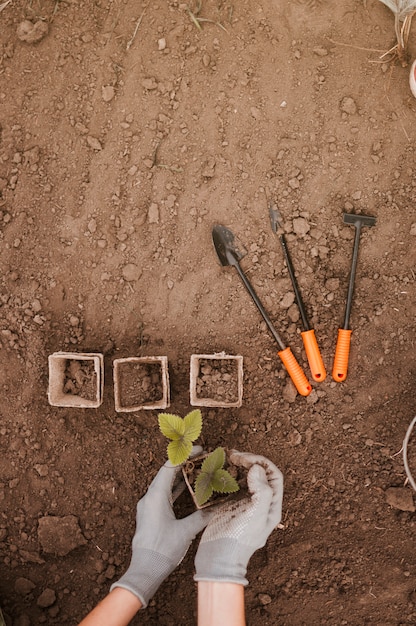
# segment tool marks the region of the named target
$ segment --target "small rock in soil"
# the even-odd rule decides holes
[[[403,511],[415,512],[416,509],[414,503],[413,496],[412,492],[408,489],[404,487],[392,487],[387,489],[385,494],[387,503],[394,508]]]
[[[124,279],[129,282],[139,280],[142,274],[142,270],[136,265],[132,263],[129,263],[124,266],[122,270],[122,274]]]
[[[280,302],[280,306],[285,309],[289,309],[290,306],[294,303],[295,297],[293,291],[290,291],[285,294]]]
[[[310,227],[306,219],[299,217],[301,218],[297,218],[293,219],[293,231],[299,236],[304,236],[309,232],[310,228]]]
[[[357,106],[354,100],[350,97],[344,97],[341,102],[340,107],[341,111],[347,113],[345,114],[351,115],[355,114],[357,111]]]
[[[21,577],[21,578],[16,579],[14,587],[15,591],[20,595],[25,596],[31,593],[35,587],[37,585],[30,580],[26,578]]]
[[[295,387],[292,383],[291,381],[288,381],[285,387],[284,387],[282,395],[284,400],[288,401],[287,402],[291,403],[295,402],[297,395],[297,391]]]
[[[114,98],[115,92],[114,87],[110,85],[108,85],[102,87],[102,98],[104,102],[109,102]]]
[[[100,141],[97,138],[90,135],[88,135],[87,138],[87,144],[93,149],[97,151],[101,151],[102,149],[102,145]]]
[[[45,553],[52,554],[59,556],[64,556],[76,548],[85,545],[87,542],[80,529],[77,516],[70,515],[63,517],[46,516],[39,519],[38,534],[38,538],[42,548]]]
[[[18,25],[16,33],[19,40],[23,41],[27,43],[32,44],[36,43],[42,40],[48,33],[48,23],[40,20],[34,23],[28,20],[24,20]]]
[[[56,599],[56,595],[55,591],[49,588],[46,588],[38,598],[37,601],[37,605],[41,608],[47,608],[51,606],[55,603]]]
[[[270,604],[272,601],[272,599],[270,595],[268,594],[261,593],[257,595],[260,602],[263,606]]]
[[[41,464],[36,464],[35,463],[34,468],[39,475],[40,477],[44,477],[48,476],[49,470],[47,465]]]
[[[149,208],[148,211],[148,222],[151,223],[159,223],[159,208],[157,204],[156,203],[152,203]]]
[[[210,178],[214,177],[215,173],[215,171],[216,161],[214,157],[208,157],[208,158],[204,165],[203,166],[202,171],[201,173],[204,178]]]

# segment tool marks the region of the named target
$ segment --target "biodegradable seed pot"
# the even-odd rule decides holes
[[[113,365],[115,408],[116,412],[130,412],[142,410],[166,409],[170,403],[170,397],[168,367],[168,361],[166,356],[154,356],[152,357],[129,357],[114,360]]]
[[[243,356],[227,355],[224,352],[212,355],[191,355],[190,368],[190,405],[195,406],[222,407],[238,407],[242,406],[243,388]]]
[[[99,353],[78,353],[56,352],[49,356],[48,360],[49,368],[49,378],[48,397],[49,403],[53,406],[85,408],[97,408],[102,404],[104,383],[104,366],[103,355]]]

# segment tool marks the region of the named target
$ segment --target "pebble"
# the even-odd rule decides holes
[[[166,43],[166,39],[164,38],[160,38],[158,41],[158,50],[161,51],[165,50],[167,45]]]
[[[201,173],[204,178],[213,178],[215,174],[215,170],[216,162],[215,158],[211,156],[206,161],[202,169]]]
[[[95,219],[93,217],[88,223],[88,229],[90,233],[95,233],[97,229],[97,223]]]
[[[21,577],[21,578],[16,579],[14,587],[15,591],[20,595],[25,596],[31,593],[35,587],[37,585],[30,580],[26,578]]]
[[[42,306],[39,300],[38,299],[34,299],[31,305],[32,309],[35,313],[39,313],[41,311],[42,307]]]
[[[113,99],[115,95],[115,91],[113,86],[109,85],[102,87],[102,98],[104,102],[109,102]]]
[[[69,515],[63,517],[47,516],[40,518],[38,522],[38,538],[43,551],[48,554],[53,554],[57,556],[65,556],[74,549],[87,543],[87,542],[81,531],[77,517],[73,515]]]
[[[410,230],[410,235],[412,236],[416,236],[416,222],[412,224]]]
[[[293,219],[293,230],[297,235],[302,236],[306,235],[309,231],[310,227],[306,219],[305,219],[301,217]]]
[[[128,263],[123,267],[122,271],[122,275],[125,280],[129,282],[139,280],[142,274],[142,269],[135,264],[131,263]]]
[[[157,88],[157,82],[155,78],[153,77],[149,77],[151,78],[147,78],[142,81],[142,86],[147,90],[153,90]]]
[[[338,278],[331,278],[325,281],[325,288],[330,292],[334,292],[338,290],[339,288],[340,282]]]
[[[258,596],[258,598],[260,602],[263,606],[270,604],[272,601],[272,599],[270,595],[265,593],[259,593]]]
[[[38,598],[37,601],[37,605],[41,608],[47,608],[51,606],[55,603],[56,599],[56,594],[54,590],[49,588],[46,588]]]
[[[353,98],[349,97],[345,97],[341,100],[340,107],[341,111],[344,112],[349,115],[353,115],[358,112],[357,111],[357,106]]]
[[[35,463],[34,468],[39,475],[40,477],[44,477],[48,476],[49,472],[48,466],[44,464],[36,464]]]
[[[320,47],[317,47],[313,48],[313,53],[316,55],[321,57],[326,56],[328,55],[328,51],[326,48]]]
[[[415,512],[416,510],[414,503],[413,496],[412,492],[408,488],[404,487],[392,487],[387,489],[385,493],[386,501],[389,505],[396,509],[403,511]]]
[[[78,317],[73,315],[71,315],[69,319],[70,324],[72,327],[76,327],[79,326],[80,321]]]
[[[297,395],[297,391],[295,387],[291,381],[288,381],[283,390],[282,395],[284,400],[290,403],[291,403],[295,402]]]
[[[32,44],[36,43],[42,40],[48,33],[49,29],[47,21],[39,20],[34,23],[28,20],[23,20],[18,26],[16,32],[18,39],[27,43]]]
[[[289,309],[294,302],[295,300],[295,295],[293,291],[288,291],[283,297],[280,302],[280,306],[285,309]]]
[[[89,135],[87,137],[87,143],[89,146],[90,147],[95,150],[98,151],[102,150],[102,144],[96,137]]]
[[[159,206],[155,203],[151,203],[151,204],[148,210],[148,222],[150,223],[154,223],[158,224],[159,222]]]

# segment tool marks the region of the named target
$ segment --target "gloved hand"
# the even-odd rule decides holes
[[[270,461],[264,457],[248,453],[242,453],[234,450],[229,456],[232,463],[249,469],[247,477],[248,488],[251,496],[235,502],[227,504],[216,509],[202,536],[195,559],[196,573],[193,580],[200,581],[220,581],[247,585],[246,573],[248,562],[254,552],[265,544],[269,535],[281,520],[283,492],[283,476],[279,469]]]
[[[119,580],[111,586],[110,591],[119,586],[128,590],[139,598],[144,609],[165,578],[174,570],[184,557],[193,539],[206,525],[213,514],[204,510],[199,510],[180,520],[176,519],[173,508],[172,488],[181,466],[174,466],[168,461],[160,470],[152,482],[146,494],[137,504],[136,530],[132,543],[132,556],[129,568]],[[202,448],[194,446],[192,455],[200,453]]]

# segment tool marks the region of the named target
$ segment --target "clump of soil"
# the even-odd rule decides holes
[[[63,389],[64,393],[79,396],[87,400],[92,401],[96,400],[97,394],[97,376],[95,369],[94,362],[90,360],[78,360],[72,359],[66,361],[64,375],[64,382]]]
[[[228,403],[238,402],[238,374],[237,363],[235,360],[219,359],[213,359],[208,361],[207,359],[201,359],[199,372],[196,384],[196,392],[198,398],[207,398]]]
[[[123,363],[120,367],[120,372],[119,376],[120,384],[120,405],[125,408],[155,403],[160,401],[163,397],[162,375],[161,368],[159,363]]]

